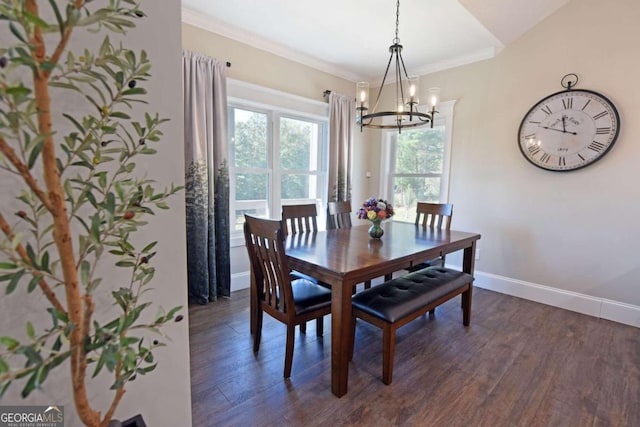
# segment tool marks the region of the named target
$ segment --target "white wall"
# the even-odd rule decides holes
[[[184,305],[185,321],[171,324],[166,330],[172,341],[169,345],[156,351],[158,369],[144,377],[140,377],[128,387],[116,417],[122,419],[141,413],[149,426],[187,426],[191,424],[189,349],[188,336],[186,278],[186,245],[185,238],[184,197],[182,193],[170,200],[171,210],[158,213],[138,236],[144,241],[159,240],[158,253],[153,263],[157,270],[153,283],[154,290],[147,294],[155,303],[149,310],[152,317],[159,307],[170,308],[176,305]],[[138,27],[128,33],[123,42],[127,47],[146,50],[152,62],[152,79],[144,84],[149,93],[146,111],[159,112],[160,116],[172,118],[163,128],[164,137],[154,148],[158,149],[157,155],[138,162],[139,169],[158,181],[160,188],[171,184],[182,185],[184,180],[181,69],[181,43],[180,20],[181,8],[179,0],[164,1],[142,1],[142,7],[149,17],[138,21]],[[71,398],[71,388],[67,364],[53,372],[41,390],[35,392],[25,401],[19,397],[20,387],[13,387],[2,401],[2,405],[15,404],[65,405],[66,426],[79,426]],[[40,315],[43,304],[40,298],[18,293],[0,299],[0,335],[18,335],[23,333],[27,319],[49,319],[48,314]],[[97,297],[98,314],[106,310],[111,306],[110,289],[119,287],[122,282],[115,273],[107,272],[99,291],[102,297]],[[110,395],[108,378],[100,378],[90,389],[91,398],[103,412]],[[73,42],[73,48],[97,48],[102,37],[94,37],[82,32]],[[8,186],[3,174],[3,181],[0,187],[0,206],[13,206],[14,190]],[[1,33],[2,40],[8,42],[7,33]],[[74,105],[66,105],[70,110]]]

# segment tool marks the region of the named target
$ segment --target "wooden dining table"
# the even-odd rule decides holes
[[[368,234],[368,220],[362,224],[349,228],[288,235],[285,248],[290,268],[318,279],[332,287],[331,328],[331,388],[334,395],[342,398],[348,391],[349,346],[352,311],[351,299],[353,286],[359,283],[396,272],[418,263],[463,249],[462,269],[473,276],[476,242],[481,236],[476,233],[434,229],[396,221],[383,223],[384,235],[379,239],[370,238]]]

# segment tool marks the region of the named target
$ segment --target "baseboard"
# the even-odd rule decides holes
[[[640,306],[633,305],[542,285],[475,270],[474,286],[564,309],[640,328]],[[249,288],[250,283],[250,271],[231,274],[231,291]],[[446,265],[451,268],[460,269],[460,266],[454,266]]]
[[[231,292],[243,289],[249,288],[250,284],[250,270],[245,272],[235,273],[231,274]]]
[[[476,270],[474,275],[476,279],[473,286],[486,289],[549,305],[632,326],[640,327],[640,307],[615,301],[551,287],[479,271]],[[460,268],[460,266],[452,266],[452,268]]]

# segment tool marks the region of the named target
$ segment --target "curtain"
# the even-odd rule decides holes
[[[328,198],[329,201],[345,201],[350,200],[351,195],[352,167],[352,149],[353,129],[355,121],[355,99],[351,96],[342,95],[332,92],[329,96],[329,156],[328,187],[329,191]]]
[[[186,206],[188,285],[189,302],[201,304],[216,300],[220,296],[230,296],[230,255],[229,188],[227,122],[226,64],[213,58],[183,50],[183,80]]]

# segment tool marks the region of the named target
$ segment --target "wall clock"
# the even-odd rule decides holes
[[[595,91],[579,89],[573,89],[578,80],[578,75],[568,74],[561,79],[561,84],[566,90],[552,94],[540,100],[525,115],[519,127],[518,140],[520,150],[525,158],[534,165],[547,170],[556,171],[569,171],[579,169],[589,165],[600,159],[612,148],[619,134],[620,120],[617,109],[607,97]]]

